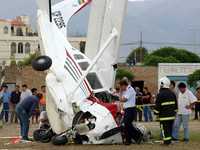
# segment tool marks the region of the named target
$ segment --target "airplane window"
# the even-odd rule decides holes
[[[84,59],[84,57],[83,56],[79,54],[75,54],[74,57],[76,60]]]
[[[87,68],[88,68],[89,64],[88,62],[80,62],[79,65],[84,72]]]
[[[89,73],[86,78],[87,78],[88,81],[92,89],[96,90],[97,89],[103,88],[96,74],[97,73]]]

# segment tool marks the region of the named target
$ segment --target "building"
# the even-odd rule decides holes
[[[9,65],[11,61],[12,60],[16,60],[16,62],[20,61],[21,60],[25,57],[29,55],[31,53],[33,53],[40,50],[40,47],[38,37],[36,33],[33,33],[30,24],[30,20],[28,16],[19,16],[14,19],[9,20],[1,19],[0,20],[0,65]]]
[[[33,32],[30,23],[30,18],[27,16],[19,16],[14,19],[9,20],[1,19],[0,20],[0,66],[8,66],[13,59],[17,62],[23,60],[24,58],[30,56],[28,55],[34,53],[37,51],[41,51],[39,50],[43,47],[39,45],[40,41],[37,33]],[[67,39],[69,40],[69,41],[75,48],[79,49],[84,52],[85,45],[86,39],[85,37],[71,37]]]
[[[177,83],[181,81],[182,82],[187,82],[188,78],[188,75],[192,74],[195,71],[199,69],[200,69],[200,63],[160,63],[158,67],[158,81],[163,77],[167,76],[169,79],[175,81]],[[194,87],[189,87],[193,90]]]

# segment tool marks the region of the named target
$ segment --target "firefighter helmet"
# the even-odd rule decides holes
[[[160,79],[160,88],[170,88],[170,80],[166,77],[164,77]]]

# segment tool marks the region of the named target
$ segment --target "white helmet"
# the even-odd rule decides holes
[[[160,88],[170,88],[170,80],[166,77],[162,77],[164,78],[161,78],[159,82],[160,84]]]

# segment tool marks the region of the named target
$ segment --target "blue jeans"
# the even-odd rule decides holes
[[[143,110],[144,112],[144,121],[146,122],[154,120],[153,119],[150,107],[148,106],[144,106]]]
[[[19,106],[21,105],[17,105],[16,110],[17,115],[20,122],[20,130],[22,138],[22,139],[27,140],[28,140],[29,125],[30,121],[29,120],[29,116],[25,110],[21,107]]]
[[[3,109],[0,115],[0,120],[3,120],[4,118],[5,115],[5,122],[8,122],[9,118],[9,103],[3,103]]]
[[[179,139],[179,130],[181,126],[181,124],[183,124],[184,134],[184,140],[189,140],[189,124],[188,126],[189,122],[189,114],[187,115],[177,115],[176,119],[174,123],[173,134],[172,132],[173,138],[178,139]]]

